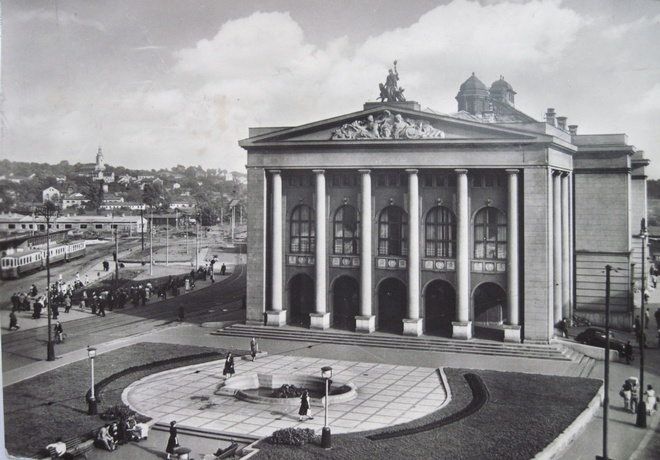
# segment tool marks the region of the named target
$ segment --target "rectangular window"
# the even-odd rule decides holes
[[[65,229],[71,229],[72,227],[72,225],[70,224],[65,224]]]
[[[437,174],[436,177],[436,186],[439,187],[445,187],[445,175],[443,174]]]
[[[8,224],[8,228],[11,229],[15,229],[16,227],[16,225],[14,224]]]
[[[80,229],[87,229],[88,227],[88,225],[86,224],[80,224]]]
[[[431,175],[424,175],[423,178],[423,183],[424,187],[433,187],[433,176]]]
[[[103,227],[103,225],[101,224],[95,224],[95,228],[98,229],[102,229]]]

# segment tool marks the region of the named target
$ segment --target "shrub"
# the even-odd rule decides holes
[[[118,404],[107,409],[100,415],[101,419],[108,421],[124,421],[131,417],[137,416],[135,411],[134,411],[128,406],[124,404]]]
[[[313,442],[315,438],[315,433],[313,429],[307,428],[287,428],[274,431],[270,438],[270,443],[285,445],[302,446],[307,443]]]

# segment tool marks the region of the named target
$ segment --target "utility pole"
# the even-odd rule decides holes
[[[648,235],[645,217],[641,221],[640,236],[642,240],[642,277],[641,300],[640,325],[640,331],[638,331],[640,354],[640,376],[639,401],[637,409],[636,426],[642,428],[647,428],[646,409],[646,404],[644,400],[644,350],[646,342],[645,327],[645,305],[646,301],[645,297],[646,293],[646,268],[645,264],[646,254],[646,247]]]
[[[149,273],[151,277],[153,274],[153,207],[151,210],[151,219],[149,227],[150,239],[150,269]]]

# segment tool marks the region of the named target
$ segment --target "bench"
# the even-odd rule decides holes
[[[230,458],[234,459],[239,446],[236,442],[232,442],[232,444],[226,448],[222,450],[218,449],[215,454],[215,460],[222,460]]]
[[[63,441],[66,445],[66,453],[74,457],[72,458],[83,456],[87,460],[87,453],[94,447],[94,443],[93,439],[87,439],[77,436]],[[51,459],[55,459],[59,458],[54,448],[49,448]]]

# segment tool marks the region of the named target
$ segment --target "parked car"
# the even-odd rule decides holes
[[[580,343],[602,348],[606,348],[606,334],[604,329],[593,327],[589,327],[575,337],[575,340]],[[625,342],[614,338],[614,334],[610,330],[610,349],[618,351],[620,356],[623,356],[625,347]]]

